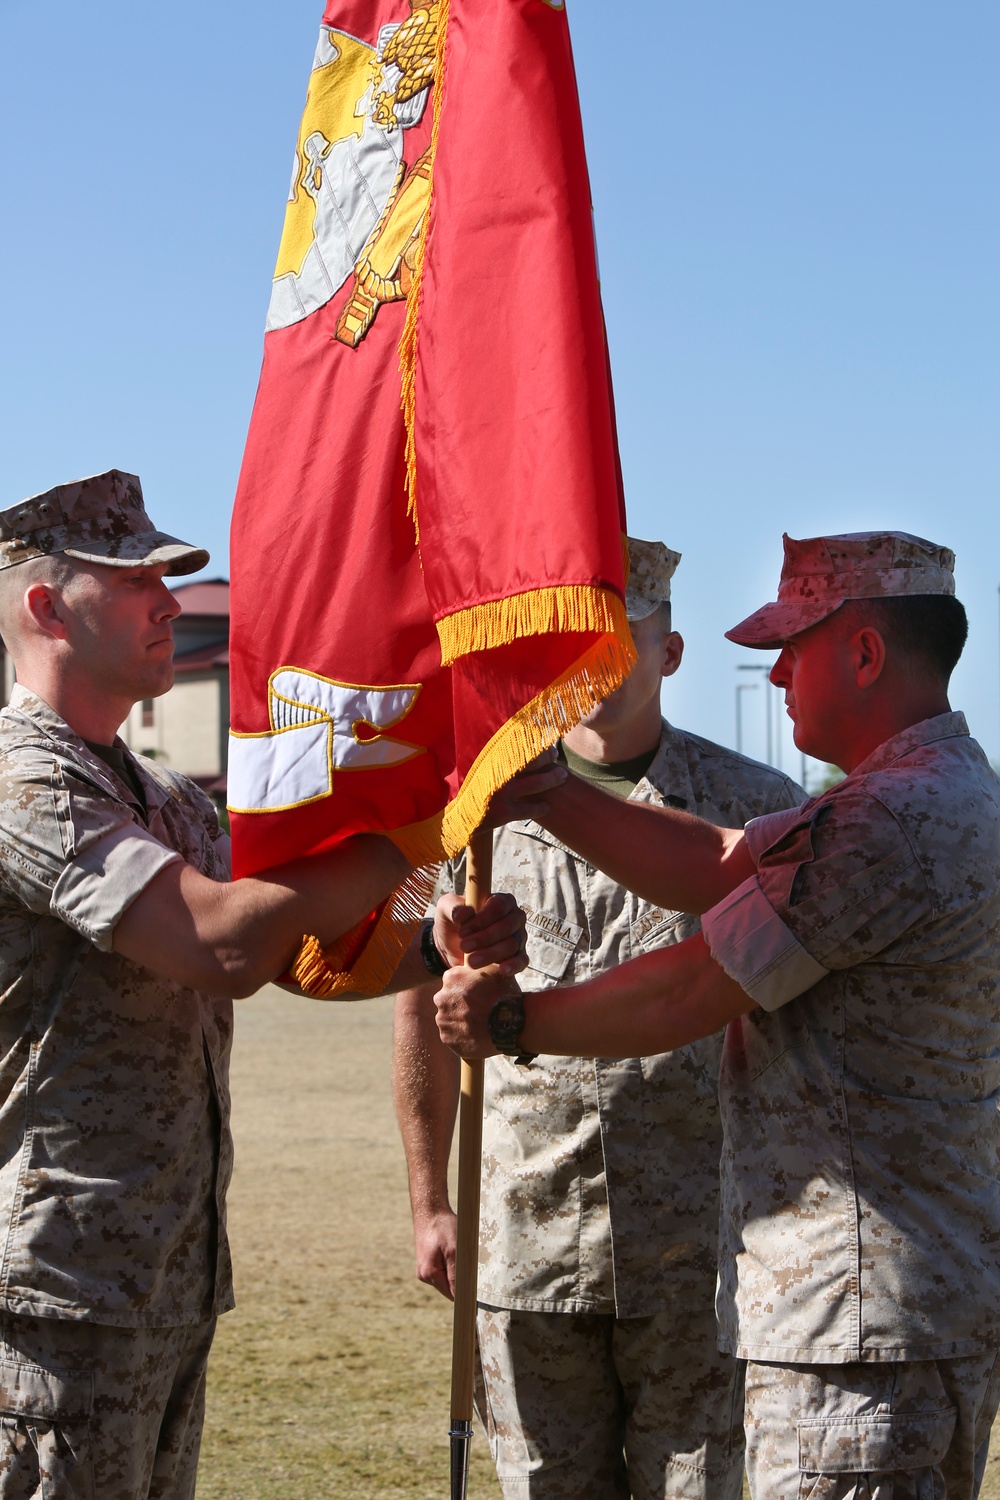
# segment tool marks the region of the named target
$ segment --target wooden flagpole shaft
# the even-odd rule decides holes
[[[459,1149],[457,1215],[457,1234],[453,1328],[451,1403],[451,1500],[465,1500],[472,1428],[478,1269],[484,1068],[482,1061],[461,1061],[461,1088],[459,1108]],[[492,830],[477,830],[468,845],[466,859],[466,903],[478,909],[491,894],[492,868]]]

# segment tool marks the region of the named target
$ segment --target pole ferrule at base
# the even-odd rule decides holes
[[[449,1430],[450,1446],[450,1500],[466,1500],[468,1482],[469,1460],[472,1436],[472,1422],[467,1420],[453,1420]]]

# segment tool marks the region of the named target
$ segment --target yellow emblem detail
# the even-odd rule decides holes
[[[301,124],[267,322],[268,330],[290,326],[323,306],[353,277],[352,291],[337,327],[337,339],[354,348],[364,338],[381,304],[405,298],[411,285],[421,225],[430,199],[430,155],[427,151],[410,167],[403,159],[403,133],[421,120],[434,73],[440,0],[418,6],[411,0],[411,15],[403,22],[383,25],[374,45],[327,27],[321,31]]]
[[[322,185],[323,158],[333,141],[354,137],[360,140],[365,118],[357,114],[353,89],[345,86],[348,77],[355,82],[359,97],[367,83],[374,49],[348,36],[330,32],[329,39],[332,60],[314,68],[310,77],[296,151],[295,164],[275,272],[275,279],[290,273],[300,275],[307,250],[314,241],[317,197]]]
[[[384,50],[379,68],[374,116],[377,124],[391,128],[398,124],[394,105],[405,103],[433,83],[439,16],[438,0],[424,7],[414,7],[411,0],[411,15],[392,36]],[[395,78],[392,69],[398,74]]]

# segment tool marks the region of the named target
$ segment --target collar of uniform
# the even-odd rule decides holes
[[[949,712],[920,722],[905,729],[879,746],[853,771],[848,779],[852,780],[883,769],[913,750],[942,739],[970,735],[965,715],[960,712]]]
[[[627,800],[646,802],[661,805],[668,803],[691,811],[696,805],[685,748],[684,736],[664,719],[661,723],[661,739],[654,760]],[[577,857],[572,849],[533,819],[513,820],[508,826],[514,830],[528,835],[555,848]]]
[[[661,718],[661,738],[655,757],[628,800],[667,804],[692,813],[695,807],[695,797],[686,750],[685,735]]]
[[[98,775],[103,785],[109,784],[116,794],[125,793],[123,800],[139,809],[140,805],[131,788],[115,774],[110,765],[92,752],[82,739],[46,701],[20,684],[14,683],[7,707],[22,716],[49,738],[58,741],[71,749],[75,759],[85,764],[89,771]],[[135,756],[120,737],[116,735],[115,744],[129,755],[136,767],[144,788],[147,806],[146,811],[150,817],[168,801],[169,794],[157,778],[146,769],[141,757]]]

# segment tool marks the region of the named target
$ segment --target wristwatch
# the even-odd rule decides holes
[[[441,953],[434,941],[433,934],[434,923],[432,919],[426,919],[422,924],[420,936],[420,951],[424,966],[429,973],[436,978],[442,977],[451,966]]]
[[[516,1064],[525,1066],[531,1063],[538,1054],[525,1052],[520,1046],[520,1036],[525,1024],[525,1011],[521,992],[514,992],[497,1000],[492,1006],[488,1016],[488,1029],[491,1040],[499,1052],[513,1058]]]

